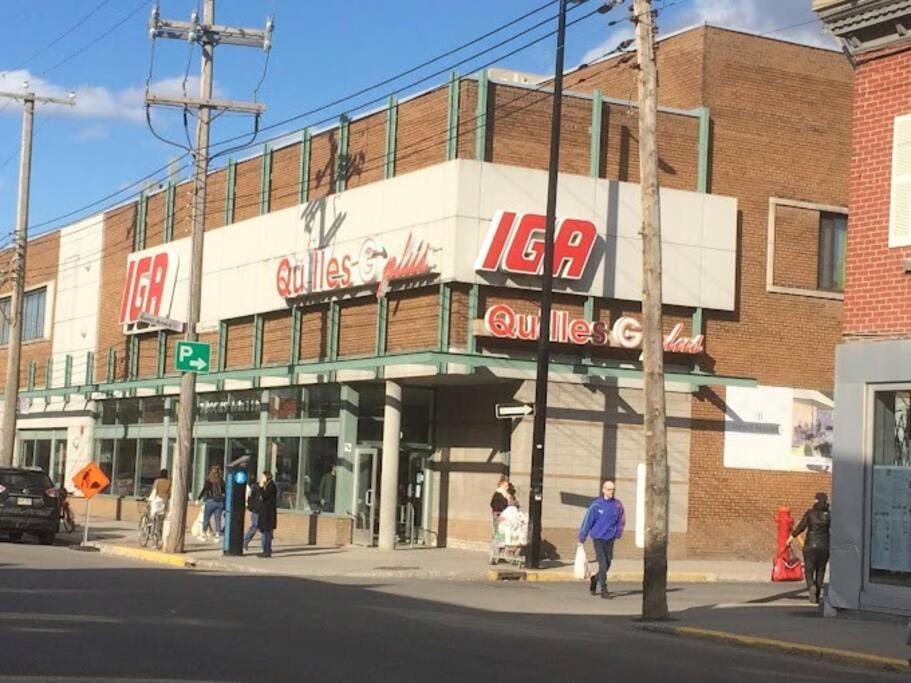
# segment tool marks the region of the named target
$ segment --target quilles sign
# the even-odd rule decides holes
[[[348,250],[333,247],[309,251],[303,258],[284,257],[279,260],[276,269],[276,289],[279,295],[287,300],[304,296],[371,286],[376,286],[376,296],[382,299],[392,282],[420,278],[435,272],[432,262],[432,250],[430,244],[409,234],[401,251],[397,253],[390,253],[377,237],[368,237],[357,246]]]
[[[612,346],[629,349],[641,349],[643,334],[641,322],[629,316],[618,317],[611,326],[604,322],[574,318],[566,311],[552,310],[550,340],[555,343],[602,346]],[[503,339],[536,340],[540,333],[540,316],[536,314],[518,313],[508,304],[497,304],[488,308],[484,317],[484,329],[491,336]],[[664,351],[671,353],[700,354],[704,349],[704,335],[689,337],[683,335],[683,324],[679,323],[664,338]]]

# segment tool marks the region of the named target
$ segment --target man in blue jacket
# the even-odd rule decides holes
[[[612,598],[607,588],[607,575],[612,559],[614,540],[621,538],[625,525],[625,513],[622,503],[614,497],[615,485],[613,481],[607,479],[602,486],[602,496],[594,500],[588,509],[579,531],[578,540],[582,545],[588,536],[592,538],[598,563],[598,572],[591,578],[590,591],[592,595],[596,595],[597,584],[601,585],[601,597],[607,599]]]

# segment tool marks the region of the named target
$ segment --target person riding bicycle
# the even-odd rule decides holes
[[[148,499],[150,511],[151,515],[164,515],[169,501],[171,486],[171,482],[167,469],[162,469],[158,478],[154,480]]]

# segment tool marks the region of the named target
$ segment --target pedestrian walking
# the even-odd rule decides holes
[[[197,498],[204,501],[204,512],[201,536],[204,541],[208,532],[212,530],[211,520],[214,516],[215,542],[221,541],[223,518],[225,504],[225,484],[222,476],[221,469],[218,465],[213,465],[210,470],[204,485]]]
[[[615,497],[615,483],[611,480],[605,480],[602,486],[602,495],[593,501],[587,510],[578,534],[579,545],[584,544],[587,537],[591,536],[598,564],[598,572],[590,579],[590,593],[596,596],[599,583],[602,598],[608,599],[612,597],[607,588],[607,576],[612,560],[614,542],[621,537],[625,526],[625,510],[620,500]]]
[[[244,536],[244,540],[243,544],[244,550],[247,550],[255,535],[258,530],[258,524],[259,512],[261,508],[261,489],[258,482],[250,481],[246,507],[250,514],[250,525]]]
[[[794,539],[806,530],[806,539],[803,550],[804,560],[804,570],[808,591],[808,596],[811,603],[817,604],[821,601],[825,574],[830,552],[830,531],[831,515],[827,495],[823,492],[818,492],[815,497],[815,503],[804,515],[792,532]]]
[[[319,488],[320,503],[321,511],[326,512],[334,512],[335,502],[336,478],[337,467],[334,463],[328,472],[323,475],[320,481]]]
[[[257,520],[257,527],[261,533],[262,543],[262,552],[257,556],[264,558],[271,557],[273,534],[277,524],[277,506],[278,490],[270,471],[264,471],[260,479],[261,494],[260,499],[260,507]]]

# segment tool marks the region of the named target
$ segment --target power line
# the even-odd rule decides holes
[[[15,71],[20,69],[68,36],[98,12],[112,0],[103,0],[101,2],[69,28],[44,46],[40,48],[14,67],[12,70]]]
[[[373,84],[342,98],[336,100],[313,111],[318,112],[389,84],[434,63],[474,45],[513,26],[555,4],[556,0],[550,0],[545,3],[515,19],[510,21],[444,53],[386,79]],[[55,217],[30,226],[33,229],[47,226],[74,216],[125,193],[168,170],[170,163],[159,168],[118,190],[88,204]],[[150,1],[146,0],[132,12],[130,17]],[[188,167],[188,163],[178,168],[178,172]],[[185,159],[189,155],[183,154],[178,160]],[[232,141],[227,140],[215,144],[221,144]]]

